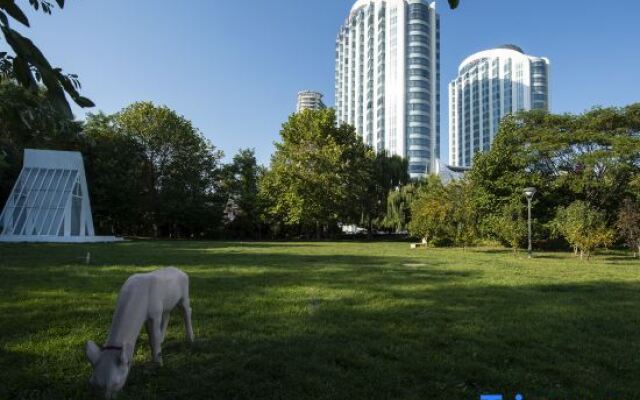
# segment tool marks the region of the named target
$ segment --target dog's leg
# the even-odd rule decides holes
[[[181,301],[180,306],[182,313],[184,321],[187,340],[192,343],[194,340],[194,336],[191,317],[192,311],[190,306],[190,302],[188,297],[184,297]]]
[[[170,315],[170,311],[165,311],[162,316],[161,337],[161,343],[163,343],[166,337],[166,335],[169,323]]]
[[[161,353],[162,334],[161,323],[160,319],[156,317],[157,318],[150,318],[147,322],[147,332],[148,330],[152,357],[153,361],[157,363],[162,366],[163,363]]]

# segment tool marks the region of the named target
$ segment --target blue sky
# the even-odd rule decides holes
[[[328,104],[333,105],[335,36],[354,0],[245,0],[241,1],[193,0],[179,2],[164,0],[68,0],[64,11],[56,10],[51,17],[29,12],[33,28],[27,33],[41,48],[52,63],[80,76],[84,93],[98,105],[93,111],[115,112],[135,101],[148,100],[171,107],[187,118],[230,157],[240,148],[255,147],[260,162],[267,164],[281,125],[295,108],[296,93],[303,88],[322,91]],[[625,105],[640,100],[640,3],[634,0],[604,1],[582,0],[462,0],[459,10],[450,11],[443,0],[438,2],[442,25],[441,61],[442,99],[446,99],[447,83],[455,77],[459,63],[472,53],[506,43],[518,44],[529,54],[550,57],[552,65],[552,111],[578,113],[597,105]],[[447,160],[447,101],[442,104],[442,157]],[[85,111],[76,109],[76,115],[83,119]]]

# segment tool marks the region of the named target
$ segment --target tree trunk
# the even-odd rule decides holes
[[[578,246],[573,245],[575,246],[573,246],[574,250],[574,256],[577,257],[578,257],[578,253],[579,251]]]
[[[581,249],[580,252],[580,259],[583,260],[584,258],[584,250]]]
[[[371,214],[369,214],[368,219],[368,240],[372,240],[373,239],[372,222],[372,218]]]

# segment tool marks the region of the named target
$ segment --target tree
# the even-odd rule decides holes
[[[98,231],[107,232],[113,235],[143,235],[150,231],[151,223],[145,217],[148,211],[144,207],[150,203],[145,201],[145,172],[149,170],[143,147],[133,136],[123,134],[116,125],[116,116],[101,113],[88,115],[84,127],[85,142],[83,152],[91,198],[94,223]]]
[[[76,75],[72,74],[65,75],[60,68],[54,68],[34,43],[10,27],[9,17],[27,27],[31,26],[29,20],[14,0],[1,0],[0,5],[0,30],[6,42],[15,54],[9,56],[7,52],[0,51],[0,81],[4,78],[12,78],[25,88],[35,92],[39,91],[38,83],[42,83],[46,88],[46,94],[53,105],[68,116],[72,116],[71,110],[65,96],[65,91],[75,103],[82,107],[94,107],[93,102],[85,97],[81,96],[78,91],[80,84]],[[46,0],[29,0],[29,4],[36,10],[41,10],[49,15],[54,7],[52,3]],[[64,0],[54,0],[60,8],[64,7]]]
[[[577,253],[579,251],[581,260],[586,255],[589,260],[592,252],[596,248],[610,245],[613,241],[614,236],[614,232],[607,226],[604,213],[589,206],[586,202],[578,200],[574,202],[566,208],[559,208],[554,223],[557,230],[574,248]]]
[[[419,188],[415,184],[411,183],[403,186],[397,187],[389,192],[387,199],[387,206],[385,216],[381,226],[396,232],[402,232],[408,229],[411,219],[411,207],[414,199]]]
[[[449,220],[453,227],[453,239],[455,244],[464,248],[472,245],[478,238],[479,215],[475,203],[475,196],[476,192],[472,181],[465,179],[451,182],[447,187],[448,194],[452,201],[452,212]]]
[[[409,224],[409,233],[413,236],[420,238],[428,245],[433,242],[450,237],[451,230],[450,228],[449,219],[453,213],[453,201],[449,198],[449,194],[444,186],[438,177],[432,175],[427,178],[427,182],[421,187],[417,196],[411,205],[411,212],[412,218]]]
[[[635,257],[640,257],[640,205],[629,198],[626,198],[618,212],[618,217],[616,225],[620,237],[624,240],[626,245],[633,251]]]
[[[616,221],[619,200],[637,192],[633,183],[640,172],[640,105],[635,104],[624,108],[596,108],[582,115],[554,115],[539,111],[524,112],[504,118],[489,152],[477,154],[468,178],[474,184],[477,207],[485,233],[492,234],[492,222],[499,218],[503,207],[514,195],[519,196],[523,187],[533,186],[539,189],[533,216],[544,226],[548,226],[559,207],[565,207],[577,200],[581,200],[602,211],[609,227]]]
[[[411,221],[409,225],[409,230],[412,235],[423,238],[427,242],[448,242],[464,248],[472,245],[479,238],[479,215],[476,205],[477,190],[471,181],[465,179],[451,182],[444,186],[438,177],[430,176],[424,184],[420,186],[411,203]]]
[[[154,236],[165,235],[181,237],[204,234],[218,228],[222,213],[221,206],[215,200],[218,181],[219,163],[222,155],[190,122],[167,107],[160,107],[148,102],[141,102],[132,104],[114,117],[115,127],[118,132],[133,139],[142,150],[144,157],[146,170],[142,172],[144,183],[144,208],[148,212],[147,220],[153,225]]]
[[[339,223],[353,223],[360,220],[360,211],[371,177],[371,162],[374,153],[364,145],[352,126],[336,124],[335,110],[326,109],[317,111],[309,110],[291,115],[280,131],[282,142],[276,144],[276,151],[272,157],[270,169],[265,175],[260,188],[260,195],[267,205],[266,213],[268,218],[272,223],[298,229],[300,234],[315,232],[317,238],[327,233]]]
[[[257,165],[257,161],[255,155],[255,150],[251,149],[241,149],[234,157],[231,163],[222,167],[221,178],[220,192],[223,196],[223,201],[231,201],[238,207],[238,213],[232,221],[227,221],[226,231],[233,237],[240,238],[260,238],[260,210],[258,200],[258,182],[262,173],[262,169]]]
[[[377,154],[372,161],[371,170],[371,177],[367,191],[367,193],[363,198],[363,223],[367,225],[369,238],[372,237],[374,228],[380,228],[384,227],[384,221],[387,208],[387,199],[390,193],[396,188],[401,186],[410,180],[408,172],[408,161],[398,156],[389,156],[382,152]]]
[[[527,135],[528,124],[521,122],[517,117],[509,116],[502,120],[497,134],[489,151],[482,153],[478,153],[475,157],[471,171],[467,175],[468,179],[475,186],[477,195],[482,196],[482,203],[478,206],[485,219],[500,218],[502,209],[515,195],[519,196],[523,187],[534,186],[539,189],[538,204],[535,210],[544,215],[549,212],[547,200],[543,197],[553,193],[552,186],[553,179],[533,166],[536,161],[536,153],[532,148],[531,142],[535,139]],[[542,120],[547,116],[543,114],[538,114],[530,117],[543,126],[553,125],[552,121],[544,125]],[[487,221],[486,225],[490,227],[491,223]]]
[[[519,198],[514,198],[503,206],[500,213],[490,218],[490,222],[491,230],[495,236],[509,245],[515,253],[527,235],[527,222],[523,216],[523,205]]]

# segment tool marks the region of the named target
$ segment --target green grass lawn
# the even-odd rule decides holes
[[[481,393],[504,393],[510,400],[519,392],[529,399],[640,399],[640,263],[616,252],[583,263],[566,254],[545,253],[532,260],[505,251],[444,249],[411,251],[407,243],[269,243],[135,242],[110,245],[0,245],[0,398],[69,399],[93,398],[87,384],[91,369],[83,354],[85,340],[105,341],[119,287],[130,274],[172,264],[190,273],[195,345],[185,345],[181,318],[176,310],[163,348],[164,368],[151,364],[146,333],[141,334],[131,375],[120,399],[170,399],[185,398],[238,399],[478,399]],[[86,266],[81,258],[90,250],[93,264]]]

